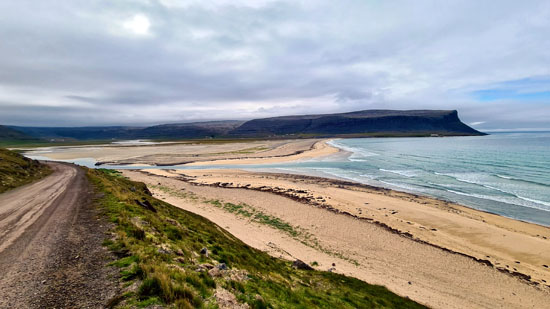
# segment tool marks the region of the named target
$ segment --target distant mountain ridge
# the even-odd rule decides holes
[[[34,138],[22,132],[9,127],[0,125],[0,140],[29,140]]]
[[[169,124],[158,125],[147,127],[131,127],[119,126],[97,127],[22,127],[12,126],[11,128],[37,138],[58,140],[62,139],[77,140],[106,140],[113,139],[117,140],[138,139],[186,139],[209,138],[215,138],[225,136],[232,130],[243,123],[245,121],[237,121],[229,120],[227,121],[217,121]]]
[[[233,120],[167,124],[145,127],[129,127],[121,126],[99,127],[0,127],[0,140],[5,136],[21,136],[48,140],[52,139],[85,140],[161,139],[240,138],[339,137],[385,136],[476,135],[485,135],[460,121],[457,110],[365,110],[355,112],[330,114],[298,115],[274,117],[241,121]]]
[[[457,110],[411,110],[407,111],[395,110],[366,110],[354,112],[333,114],[286,116],[251,120],[232,131],[231,134],[237,136],[264,136],[297,135],[331,136],[344,135],[374,135],[378,134],[397,135],[429,135],[433,134],[442,135],[480,135],[484,134],[464,124],[459,118]]]

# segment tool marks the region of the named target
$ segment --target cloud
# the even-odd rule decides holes
[[[132,17],[132,18],[127,20],[122,24],[124,28],[128,30],[132,33],[138,35],[146,35],[150,34],[149,29],[151,25],[149,19],[145,16],[141,14],[137,14]]]
[[[143,124],[204,119],[240,119],[300,113],[342,112],[370,108],[410,109],[422,108],[457,109],[467,123],[483,122],[487,128],[518,127],[549,127],[550,103],[547,97],[530,100],[528,94],[550,91],[550,40],[550,4],[546,1],[530,1],[528,5],[511,1],[488,2],[470,1],[336,1],[225,1],[121,0],[109,3],[77,0],[65,2],[19,0],[0,3],[0,117],[0,123],[22,125],[88,125]]]

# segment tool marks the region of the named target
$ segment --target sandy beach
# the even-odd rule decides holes
[[[26,150],[26,155],[43,156],[56,160],[71,160],[85,158],[92,159],[102,165],[154,165],[158,166],[175,165],[211,165],[234,164],[259,164],[268,162],[277,163],[320,157],[336,153],[341,150],[330,146],[320,139],[305,139],[301,140],[269,140],[265,141],[255,140],[220,141],[197,141],[161,143],[146,145],[127,145],[115,144],[84,146],[68,146],[18,150]]]
[[[125,170],[123,175],[148,184],[156,197],[210,219],[250,245],[269,252],[273,255],[291,259],[299,258],[324,270],[331,269],[369,282],[387,286],[390,290],[435,308],[492,308],[496,307],[533,308],[544,307],[550,298],[550,289],[545,284],[550,273],[541,265],[537,268],[535,264],[548,257],[547,245],[550,241],[531,234],[539,232],[548,234],[548,229],[528,224],[475,212],[456,205],[430,204],[429,199],[409,197],[390,191],[372,191],[341,182],[303,176],[248,172],[235,170],[220,170],[170,171],[148,170],[142,172]],[[212,200],[236,205],[245,204],[245,208],[279,219],[301,232],[295,235],[213,205]],[[498,238],[499,232],[514,241],[508,242],[480,243],[474,228],[482,229],[484,224],[487,228],[487,242]],[[532,275],[532,279],[528,280],[497,269],[499,267]],[[451,253],[450,250],[489,260],[493,267],[461,254]],[[528,250],[541,250],[539,254],[530,254]],[[514,245],[516,237],[521,242]],[[445,250],[429,244],[445,247]]]
[[[513,308],[550,309],[550,39],[550,0],[516,1],[388,1],[364,0],[336,1],[246,0],[186,1],[164,0],[75,2],[71,1],[5,1],[0,1],[0,181],[0,308],[202,308],[237,309],[476,308]]]
[[[339,180],[309,176],[223,169],[173,170],[148,169],[140,171],[124,170],[124,176],[146,183],[157,198],[208,218],[248,244],[278,257],[303,260],[319,269],[335,271],[373,283],[384,285],[394,292],[435,308],[542,308],[550,301],[550,228],[514,220],[436,199]],[[46,154],[57,159],[88,157],[110,164],[139,164],[160,165],[183,164],[209,167],[226,164],[238,165],[276,163],[312,159],[342,153],[322,140],[290,140],[286,141],[257,141],[212,144],[190,143],[140,146],[72,147]]]

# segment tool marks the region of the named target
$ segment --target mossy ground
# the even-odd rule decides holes
[[[111,304],[121,307],[145,307],[156,304],[177,308],[218,308],[216,290],[224,289],[233,295],[236,301],[254,308],[423,308],[419,304],[390,292],[382,286],[370,285],[360,280],[329,272],[297,270],[293,268],[290,262],[275,258],[248,246],[218,226],[204,218],[167,204],[150,196],[144,184],[129,181],[116,172],[105,170],[88,170],[89,178],[99,193],[96,203],[114,224],[113,237],[106,240],[105,244],[120,258],[112,264],[119,266],[121,279],[129,288]],[[221,271],[208,271],[203,265],[215,266],[223,263],[229,268]],[[208,256],[200,253],[203,248],[208,248]],[[244,210],[237,205],[233,211]]]
[[[12,151],[0,148],[0,193],[4,192],[22,185],[27,184],[46,176],[50,174],[51,170],[49,167],[38,162],[24,157],[23,156]]]

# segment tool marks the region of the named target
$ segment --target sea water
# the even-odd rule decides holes
[[[499,133],[486,136],[466,137],[386,138],[337,139],[328,143],[345,151],[345,155],[340,154],[323,158],[291,163],[256,165],[216,165],[211,168],[245,168],[251,170],[263,170],[315,175],[337,178],[443,199],[481,210],[512,218],[550,226],[550,132],[528,133]],[[165,169],[199,169],[210,168],[206,166],[165,166],[159,167],[141,166],[104,166],[108,168],[128,169],[152,168]],[[88,158],[66,161],[94,168],[95,160]],[[26,155],[35,159],[49,159],[36,151]]]
[[[367,184],[389,188],[438,198],[459,203],[477,209],[517,219],[550,226],[550,132],[545,133],[500,133],[487,136],[430,138],[387,138],[341,139],[330,142],[333,146],[343,149],[349,153],[347,157],[280,165],[276,168],[305,173],[312,171]]]

